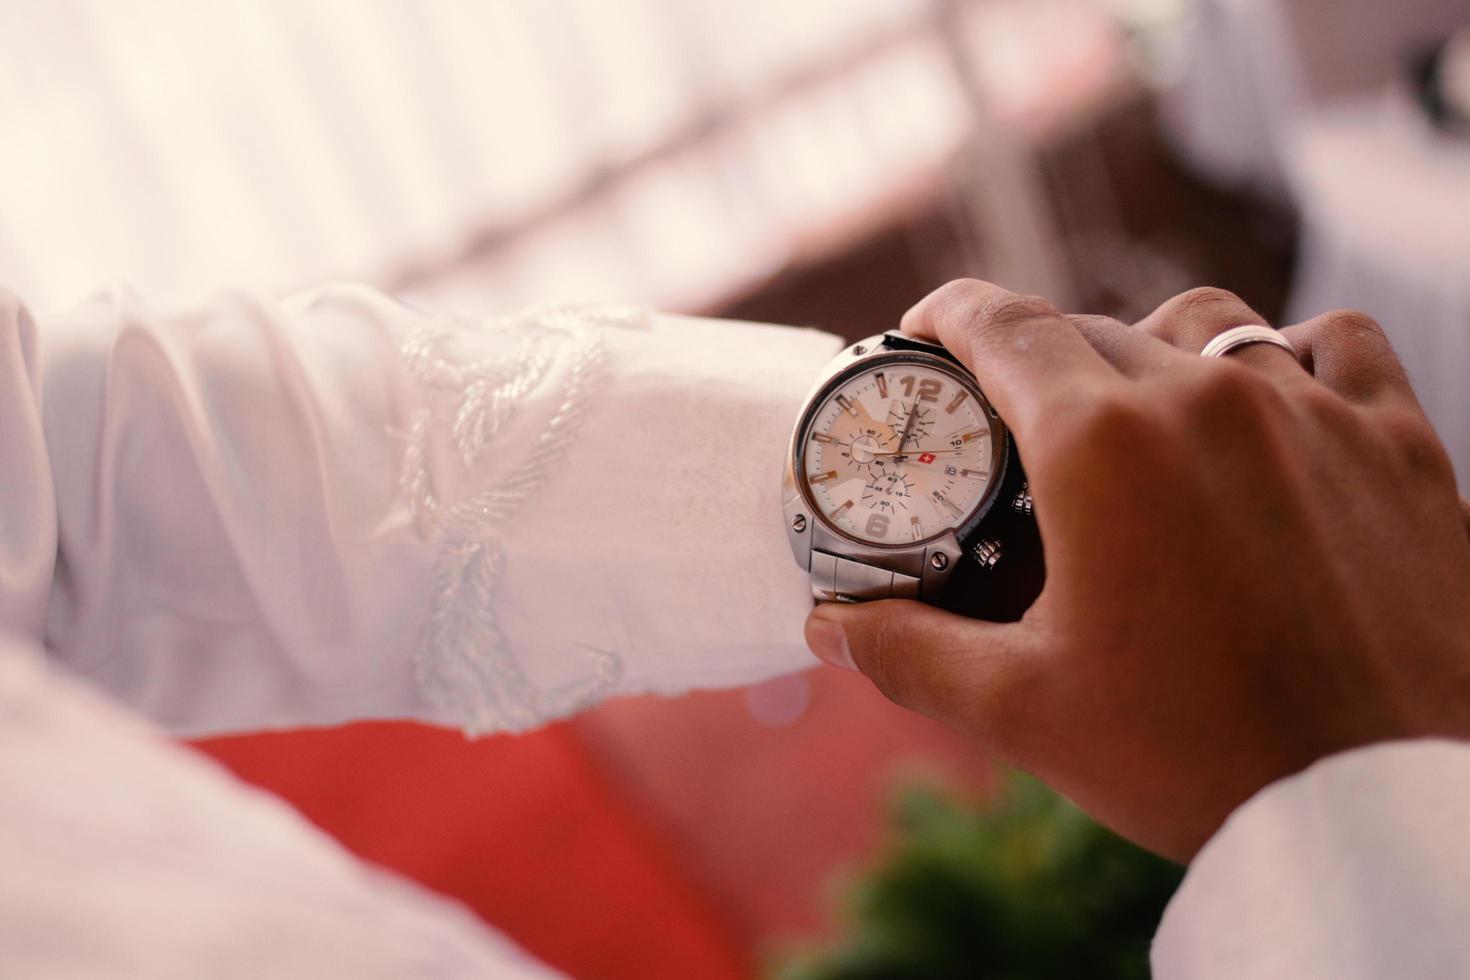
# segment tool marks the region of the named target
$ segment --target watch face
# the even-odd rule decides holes
[[[1006,435],[973,380],[938,358],[920,354],[897,354],[872,360],[855,373],[839,377],[812,408],[797,447],[797,472],[809,501],[829,526],[849,538],[879,546],[909,546],[966,525],[991,498]]]

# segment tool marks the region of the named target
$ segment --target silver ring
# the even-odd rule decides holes
[[[1248,324],[1231,328],[1215,336],[1201,351],[1201,357],[1222,357],[1243,346],[1258,343],[1264,343],[1276,345],[1291,353],[1295,358],[1295,351],[1291,344],[1274,329],[1266,326]]]

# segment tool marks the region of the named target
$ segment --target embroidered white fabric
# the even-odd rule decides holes
[[[614,694],[746,683],[811,664],[799,631],[810,602],[804,577],[789,558],[777,502],[781,454],[802,395],[840,341],[817,331],[659,315],[624,307],[549,308],[490,323],[427,314],[360,287],[330,286],[278,303],[225,293],[204,308],[164,315],[119,291],[37,327],[14,300],[3,325],[12,384],[0,394],[0,411],[15,432],[4,448],[9,514],[31,516],[7,530],[26,547],[7,547],[9,625],[45,642],[52,656],[176,731],[191,733],[405,716],[455,725],[474,733],[530,728]]]
[[[424,535],[444,534],[446,540],[434,573],[434,609],[417,654],[418,677],[428,699],[472,733],[502,730],[520,731],[585,708],[615,690],[624,673],[619,654],[585,645],[586,675],[549,689],[536,687],[508,647],[492,611],[503,554],[499,538],[522,504],[544,484],[554,463],[562,462],[601,379],[605,348],[598,330],[647,327],[650,314],[637,309],[601,307],[536,311],[487,324],[429,322],[411,334],[402,348],[413,376],[424,387],[448,391],[453,398],[448,428],[462,467],[473,471],[519,403],[543,381],[557,345],[570,347],[567,379],[556,407],[537,432],[531,452],[503,479],[447,507],[437,496],[427,461],[435,410],[421,407],[414,415],[405,456],[403,485]],[[508,355],[458,361],[453,352],[456,338],[472,332],[503,339]]]

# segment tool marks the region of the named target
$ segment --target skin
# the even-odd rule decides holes
[[[1039,776],[1117,832],[1160,854],[1187,862],[1236,807],[1267,785],[1334,753],[1371,743],[1424,736],[1470,737],[1470,510],[1457,496],[1453,470],[1380,327],[1362,314],[1340,311],[1283,330],[1296,353],[1259,343],[1210,360],[1197,355],[1211,337],[1235,325],[1264,322],[1234,295],[1210,288],[1183,293],[1131,328],[1103,317],[1065,317],[1043,300],[965,279],[936,290],[905,315],[904,331],[940,341],[966,364],[1009,424],[1027,468],[1049,569],[1045,591],[1020,623],[988,624],[905,600],[818,606],[807,623],[807,642],[822,660],[863,671],[892,701],[968,731],[1004,760]]]

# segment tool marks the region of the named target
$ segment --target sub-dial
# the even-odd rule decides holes
[[[863,505],[879,513],[895,514],[902,510],[908,510],[912,497],[913,484],[909,477],[899,471],[889,470],[880,474],[864,487],[862,498]]]
[[[891,433],[876,429],[866,429],[851,439],[843,451],[849,466],[871,476],[881,475],[891,458],[891,443],[895,441]]]
[[[917,401],[907,402],[895,398],[890,407],[886,421],[897,433],[908,431],[909,435],[903,448],[908,449],[918,444],[929,435],[935,420],[935,410],[925,408]],[[909,417],[912,412],[913,416],[912,428],[909,427]]]

